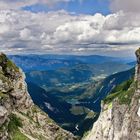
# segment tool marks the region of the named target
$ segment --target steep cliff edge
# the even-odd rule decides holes
[[[97,121],[98,122],[95,122],[92,129],[85,138],[82,139],[87,140],[140,140],[140,50],[139,48],[136,52],[137,62],[135,77],[125,82],[119,86],[114,89],[113,93],[106,97],[102,103],[102,110],[100,116]]]
[[[58,126],[43,112],[36,106],[34,104],[28,93],[25,81],[25,76],[21,69],[20,69],[4,55],[5,54],[0,53],[0,140],[61,140],[72,140],[76,139],[72,134],[62,129]]]

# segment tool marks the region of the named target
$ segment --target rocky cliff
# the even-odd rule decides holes
[[[116,88],[108,97],[106,97],[102,103],[102,110],[100,116],[97,121],[98,122],[95,122],[92,129],[84,139],[85,140],[140,140],[140,50],[139,48],[136,52],[137,62],[138,62],[136,68],[135,77],[117,87]]]
[[[0,53],[0,140],[61,140],[72,140],[76,139],[72,134],[62,129],[58,126],[43,112],[36,106],[34,104],[28,93],[25,81],[25,76],[21,69],[19,68],[4,55],[4,54]]]

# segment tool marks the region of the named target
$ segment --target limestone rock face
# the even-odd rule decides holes
[[[87,140],[140,140],[140,85],[140,61],[140,49],[136,51],[136,53],[138,64],[136,67],[136,71],[134,80],[133,84],[135,83],[136,85],[135,89],[133,86],[135,85],[132,85],[131,84],[131,88],[134,88],[133,92],[135,93],[131,94],[130,92],[132,92],[129,88],[128,90],[131,95],[132,95],[131,100],[132,101],[128,104],[122,103],[124,104],[120,104],[119,98],[116,97],[111,103],[107,104],[102,104],[102,110],[100,116],[96,122],[94,124],[92,129],[89,133],[85,138],[82,139]],[[125,95],[128,96],[130,95]]]
[[[19,137],[24,140],[58,140],[56,139],[68,140],[66,139],[72,140],[76,139],[72,134],[64,130],[58,126],[48,117],[46,113],[42,112],[37,106],[35,106],[27,90],[27,86],[25,82],[25,76],[21,69],[19,68],[4,55],[4,54],[0,53],[0,140],[8,140],[19,139]]]
[[[136,53],[137,63],[140,64],[140,63],[140,48],[136,50],[135,55]]]
[[[5,107],[1,106],[0,107],[0,125],[1,125],[5,122],[7,118],[8,112]]]

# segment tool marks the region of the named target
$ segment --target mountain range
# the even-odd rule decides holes
[[[116,63],[126,64],[133,61],[132,59],[120,58],[115,57],[101,56],[97,55],[85,56],[67,55],[9,55],[11,56],[7,56],[20,67],[25,71],[23,72],[39,70],[45,71],[43,70],[54,70],[58,68],[67,67],[76,66],[74,65],[81,64],[99,64],[111,62]]]

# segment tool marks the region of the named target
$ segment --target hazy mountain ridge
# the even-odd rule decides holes
[[[127,63],[132,61],[132,60],[127,59],[104,56],[94,55],[88,56],[84,56],[66,55],[11,55],[8,57],[12,60],[20,67],[26,72],[27,71],[44,70],[53,70],[58,68],[67,67],[75,66],[77,64],[100,64],[110,62],[120,63],[123,64],[127,64]]]

